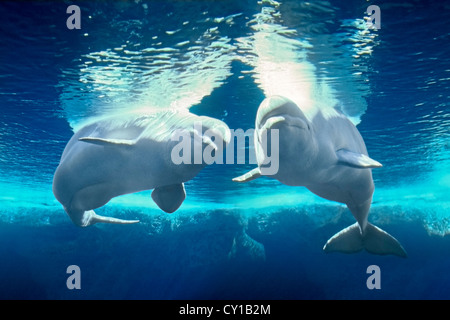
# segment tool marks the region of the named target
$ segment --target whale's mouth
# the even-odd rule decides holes
[[[218,134],[218,135],[222,141],[226,144],[230,143],[231,137],[231,133],[229,128],[225,125],[216,125],[216,126],[210,129],[213,133]]]
[[[217,119],[209,118],[210,117],[201,116],[200,119],[199,123],[204,131],[203,134],[208,135],[208,133],[212,134],[213,136],[218,138],[222,140],[225,144],[229,143],[231,139],[231,132],[228,126],[223,122]]]
[[[293,123],[289,123],[289,126],[298,128],[304,130],[308,130],[308,131],[310,130],[310,126],[307,122],[303,121],[302,122],[304,123],[300,124],[297,122]]]
[[[292,116],[288,114],[281,114],[277,116],[272,116],[268,118],[260,128],[260,130],[267,130],[271,129],[276,125],[285,125],[291,127],[295,127],[302,130],[310,130],[310,126],[307,120],[301,119],[302,118]]]

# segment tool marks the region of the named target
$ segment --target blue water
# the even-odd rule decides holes
[[[0,48],[0,299],[377,299],[450,299],[450,194],[450,4],[441,1],[379,2],[356,1],[232,1],[103,1],[81,2],[81,30],[69,30],[66,26],[68,3],[54,1],[0,2]],[[82,229],[73,225],[51,192],[52,177],[65,146],[75,130],[90,119],[145,106],[155,108],[182,108],[225,121],[231,129],[252,129],[258,105],[269,94],[282,94],[302,103],[306,98],[321,105],[337,107],[354,122],[364,139],[371,157],[384,165],[372,171],[376,188],[369,220],[396,237],[408,252],[408,259],[367,254],[324,254],[321,248],[330,236],[355,221],[345,206],[318,198],[303,188],[286,186],[266,177],[241,185],[230,180],[254,166],[249,164],[210,165],[186,185],[187,198],[179,210],[170,215],[159,210],[150,198],[150,191],[119,197],[97,210],[99,214],[142,221],[135,225],[96,225]],[[364,21],[366,7],[374,3],[381,9],[381,30],[368,29]],[[81,290],[69,290],[66,285],[68,265],[79,265],[81,272]],[[369,290],[366,285],[368,265],[379,265],[381,272],[381,289]]]

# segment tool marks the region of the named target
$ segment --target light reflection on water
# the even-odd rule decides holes
[[[314,29],[308,36],[303,28],[293,29],[284,26],[279,2],[264,1],[252,15],[242,12],[219,17],[209,16],[206,11],[201,19],[196,21],[186,20],[181,28],[144,32],[145,28],[135,20],[116,22],[116,28],[133,30],[135,40],[116,41],[112,47],[105,47],[101,50],[83,54],[77,67],[72,70],[65,70],[65,75],[58,84],[62,91],[60,99],[64,114],[73,128],[77,129],[87,117],[106,115],[144,106],[155,108],[188,108],[199,103],[232,76],[231,65],[233,61],[239,61],[251,67],[249,72],[266,95],[283,94],[303,105],[320,103],[322,107],[337,107],[358,123],[367,106],[363,97],[371,92],[362,74],[365,69],[364,63],[354,66],[353,60],[371,52],[375,35],[366,28],[362,18],[342,21],[340,33],[318,33]],[[311,17],[325,13],[329,15],[333,10],[324,2],[309,8]],[[309,54],[321,62],[321,67],[314,66],[308,59]],[[344,35],[347,42],[347,47],[341,46]],[[171,14],[181,16],[183,12],[174,12]],[[229,37],[236,33],[240,37]],[[325,42],[328,49],[322,49]],[[338,48],[330,52],[329,48]],[[337,90],[331,85],[337,85]],[[327,69],[326,75],[323,66]]]

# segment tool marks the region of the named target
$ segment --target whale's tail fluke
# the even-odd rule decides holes
[[[125,220],[111,217],[107,217],[98,215],[92,210],[85,211],[81,212],[70,212],[65,208],[66,211],[74,224],[81,227],[86,227],[98,223],[122,224],[129,224],[138,223],[140,220]]]
[[[327,241],[323,249],[326,252],[356,253],[364,249],[371,253],[381,255],[388,255],[390,254],[405,258],[407,257],[407,253],[399,242],[389,234],[381,229],[369,223],[368,222],[362,233],[358,223],[356,223],[337,233]]]

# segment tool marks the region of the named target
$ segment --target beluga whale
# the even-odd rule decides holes
[[[184,183],[192,179],[208,164],[202,159],[193,159],[195,148],[201,151],[206,149],[219,154],[230,140],[231,134],[227,125],[221,121],[210,117],[195,115],[186,110],[143,110],[102,118],[87,124],[75,133],[66,145],[53,178],[53,193],[75,225],[84,227],[99,223],[129,224],[140,222],[136,220],[125,220],[97,215],[93,210],[105,205],[113,198],[121,195],[154,189],[151,195],[154,202],[165,212],[172,213],[180,207],[186,196]],[[183,156],[187,161],[174,161],[174,150],[183,151]],[[193,148],[180,150],[180,138],[184,139],[184,145]]]
[[[406,258],[406,252],[400,243],[388,233],[368,222],[368,216],[374,190],[374,185],[371,169],[383,166],[369,157],[364,141],[354,124],[344,115],[334,108],[320,108],[309,105],[303,109],[288,98],[279,95],[266,98],[260,105],[256,114],[254,141],[257,163],[257,168],[232,180],[238,182],[246,182],[266,175],[290,186],[303,186],[322,198],[346,204],[357,222],[337,233],[328,240],[322,249],[326,252],[356,253],[364,249],[370,253],[382,255],[390,254]],[[275,174],[267,175],[265,169],[268,151],[265,147],[268,130],[279,129],[279,169]]]

